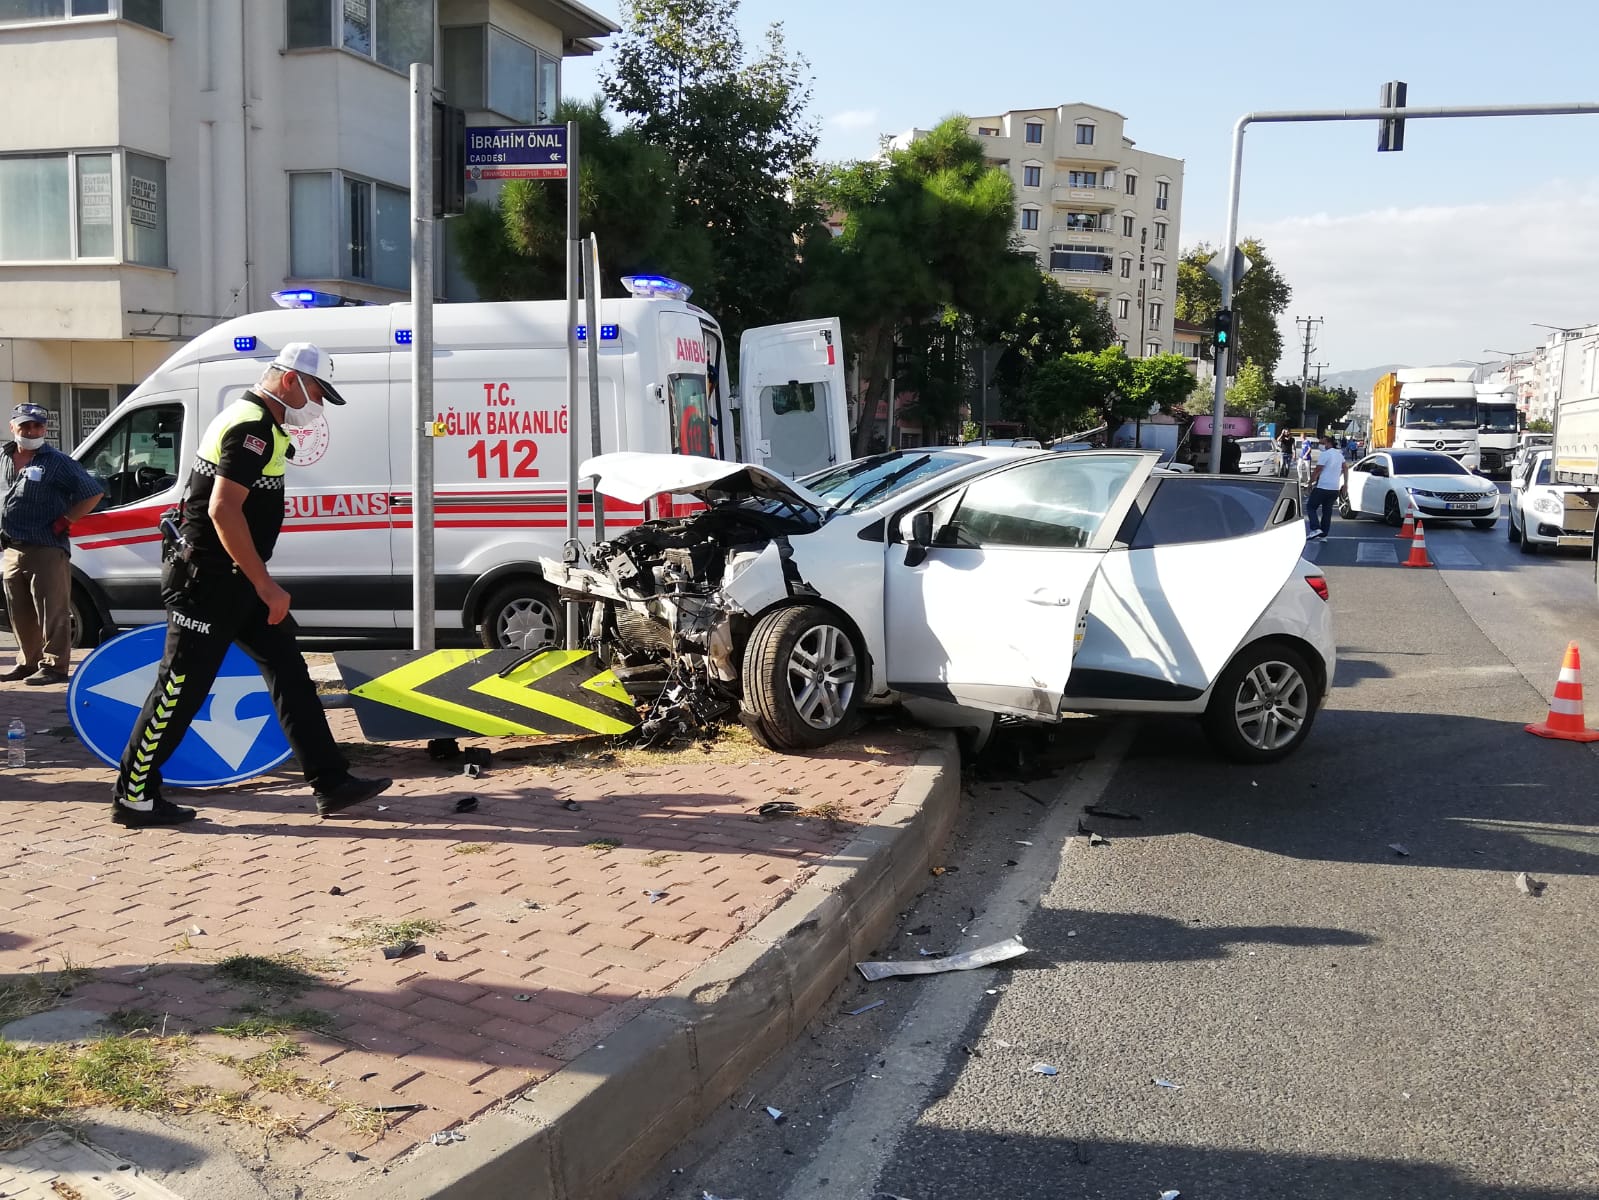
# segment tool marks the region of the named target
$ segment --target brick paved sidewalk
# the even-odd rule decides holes
[[[138,1013],[153,1030],[193,1034],[176,1081],[243,1093],[305,1136],[277,1141],[270,1156],[278,1165],[331,1183],[384,1164],[435,1132],[471,1118],[558,1070],[759,921],[893,798],[920,743],[900,733],[871,734],[808,757],[779,757],[732,738],[708,756],[693,748],[646,765],[552,761],[531,742],[489,741],[497,762],[477,781],[428,761],[418,748],[362,745],[351,712],[329,714],[362,772],[394,775],[396,787],[357,819],[317,820],[307,787],[290,771],[223,792],[175,792],[205,818],[179,830],[123,831],[108,819],[111,772],[75,740],[39,731],[66,726],[64,690],[0,686],[0,720],[20,715],[30,728],[30,765],[0,774],[0,979],[73,963],[92,972],[67,1003],[74,1008]],[[238,1064],[268,1046],[211,1032],[252,1010],[315,1010],[332,1018],[328,1033],[293,1033],[303,1052],[283,1063],[299,1081],[281,1093],[241,1075]],[[215,964],[233,955],[289,956],[321,978],[302,992],[257,993],[217,978]],[[370,943],[373,922],[434,922],[421,954],[390,962]],[[838,806],[838,817],[751,822],[749,812],[769,799]],[[411,1103],[427,1110],[389,1116],[384,1136],[358,1130],[375,1106]],[[478,795],[477,810],[456,815],[455,798]]]

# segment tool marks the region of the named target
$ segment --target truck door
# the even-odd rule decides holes
[[[836,317],[746,330],[740,343],[739,409],[746,460],[792,478],[819,470],[849,457],[849,436],[841,328]]]

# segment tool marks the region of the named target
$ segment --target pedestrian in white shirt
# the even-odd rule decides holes
[[[1306,502],[1307,540],[1326,537],[1330,531],[1333,509],[1344,483],[1348,470],[1348,463],[1330,435],[1323,435],[1320,440],[1320,449],[1313,461],[1312,487]]]

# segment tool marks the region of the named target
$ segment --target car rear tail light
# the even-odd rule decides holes
[[[1329,601],[1329,588],[1325,576],[1321,575],[1308,575],[1304,577],[1307,583],[1323,601]]]

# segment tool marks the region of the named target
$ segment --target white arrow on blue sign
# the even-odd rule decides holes
[[[236,646],[230,646],[212,689],[173,755],[162,768],[163,784],[179,787],[212,787],[238,782],[277,768],[292,753],[272,706],[266,684],[254,662]],[[139,713],[155,681],[165,642],[166,625],[156,624],[129,631],[97,647],[84,657],[74,672],[68,690],[69,719],[82,742],[107,765],[118,766]]]

